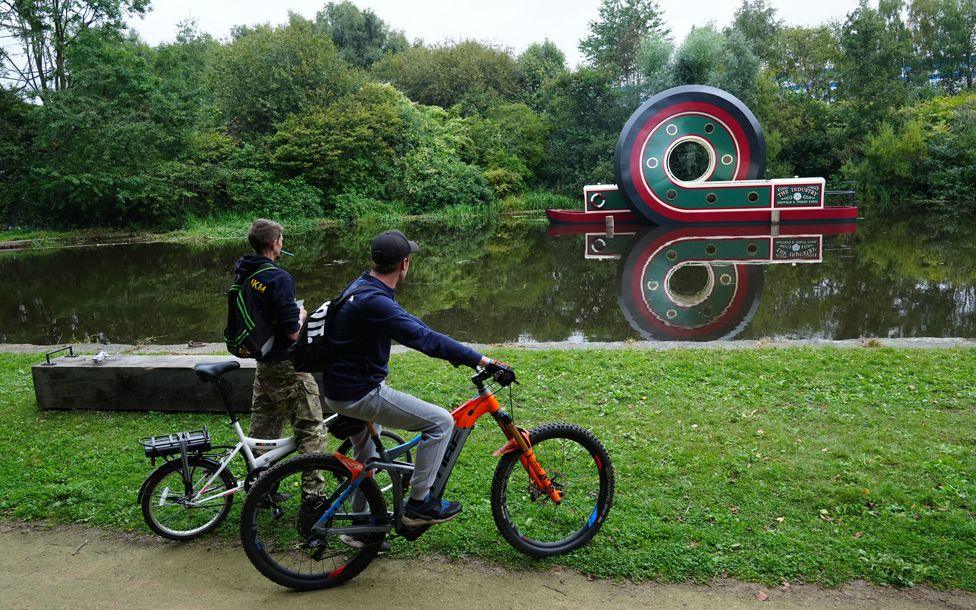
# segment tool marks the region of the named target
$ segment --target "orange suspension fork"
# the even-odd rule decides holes
[[[530,441],[528,433],[516,426],[513,419],[509,414],[502,412],[496,412],[492,414],[509,441],[493,454],[498,456],[515,451],[519,451],[519,459],[533,483],[539,491],[546,494],[557,504],[562,501],[562,493],[554,487],[544,469],[538,460]]]
[[[562,494],[552,484],[546,472],[538,461],[526,432],[517,428],[511,416],[503,411],[495,395],[489,392],[481,394],[463,404],[452,412],[456,428],[472,428],[477,420],[485,414],[491,414],[509,441],[493,454],[498,456],[518,450],[520,452],[519,459],[533,483],[539,491],[546,494],[556,503],[562,502]]]

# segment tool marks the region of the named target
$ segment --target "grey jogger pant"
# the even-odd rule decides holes
[[[333,411],[354,418],[373,422],[379,432],[383,425],[395,428],[421,432],[422,436],[417,449],[414,463],[415,469],[411,477],[410,497],[416,500],[424,499],[432,486],[439,466],[449,443],[454,423],[450,413],[445,409],[389,387],[383,383],[358,401],[337,401],[325,398],[326,405]],[[369,438],[368,429],[351,437],[356,451],[356,460],[361,462],[376,455],[375,448]]]

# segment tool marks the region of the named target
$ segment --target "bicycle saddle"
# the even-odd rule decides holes
[[[194,366],[194,372],[203,382],[217,382],[222,375],[240,368],[240,363],[235,360],[209,363],[199,363]]]

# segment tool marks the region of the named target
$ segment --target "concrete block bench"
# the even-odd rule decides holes
[[[189,356],[151,355],[112,356],[100,363],[95,363],[91,356],[65,356],[53,359],[51,365],[40,363],[31,368],[38,408],[45,410],[164,411],[169,412],[224,412],[224,408],[213,384],[201,382],[193,372],[194,365],[200,362],[235,360],[232,356],[211,355]],[[230,383],[230,398],[232,409],[244,414],[250,411],[255,364],[254,360],[240,360],[241,368],[224,376]]]

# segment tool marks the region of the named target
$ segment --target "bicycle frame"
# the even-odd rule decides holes
[[[494,393],[483,385],[482,373],[471,379],[478,388],[478,394],[453,411],[454,430],[430,491],[433,498],[441,498],[461,452],[477,420],[489,413],[509,440],[493,454],[498,456],[520,450],[520,460],[536,487],[558,504],[562,499],[562,493],[554,487],[536,458],[526,431],[517,427],[511,415],[503,410]],[[393,483],[393,523],[332,528],[325,525],[337,514],[343,503],[359,486],[365,478],[372,477],[375,470],[381,470],[400,475],[411,474],[415,467],[411,464],[396,461],[396,458],[421,441],[419,435],[409,441],[390,450],[385,449],[374,426],[366,422],[379,458],[361,463],[337,452],[333,456],[342,463],[351,475],[333,495],[334,500],[313,527],[312,531],[320,535],[341,533],[346,534],[384,532],[394,528],[403,536],[412,540],[425,531],[427,526],[412,528],[402,525],[404,485],[402,476],[391,476]],[[346,517],[370,517],[366,514],[345,514]]]
[[[233,488],[207,496],[203,496],[211,485],[239,453],[243,454],[248,472],[268,467],[296,450],[296,444],[293,436],[275,439],[260,439],[249,437],[245,435],[238,419],[235,416],[232,420],[232,427],[239,441],[225,457],[219,461],[220,466],[187,504],[191,506],[196,506],[237,493],[243,489],[244,483],[240,482]],[[333,415],[323,421],[325,425],[337,416]],[[254,451],[258,449],[265,451],[259,456],[255,456]]]

